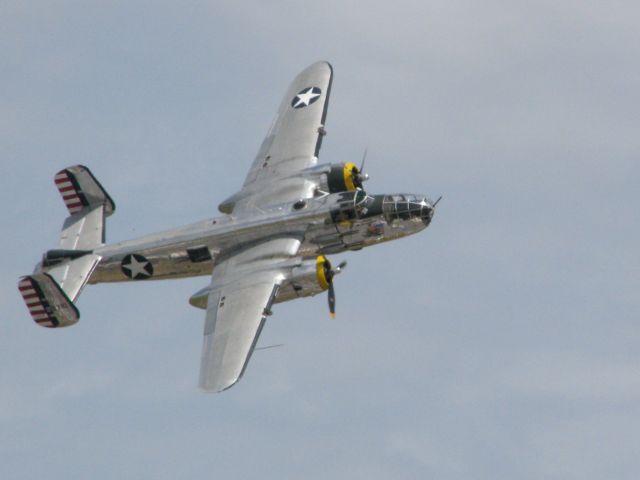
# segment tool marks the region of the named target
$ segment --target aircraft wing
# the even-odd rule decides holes
[[[233,214],[240,214],[261,205],[266,205],[306,198],[312,195],[312,186],[299,179],[288,180],[297,172],[316,164],[322,141],[332,80],[332,66],[326,62],[318,62],[304,69],[294,80],[287,91],[281,103],[274,120],[256,156],[244,183],[242,190],[228,200],[234,199]],[[230,213],[231,207],[225,208],[224,203],[219,207],[223,212]]]
[[[200,374],[200,387],[210,392],[220,392],[234,385],[244,373],[265,321],[285,275],[281,268],[282,262],[296,256],[300,243],[299,239],[289,238],[280,238],[267,241],[241,250],[234,255],[216,264],[212,275],[211,288],[208,298]]]

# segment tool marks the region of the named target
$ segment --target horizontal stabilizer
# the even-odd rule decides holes
[[[79,311],[52,277],[44,272],[30,276],[22,277],[18,283],[18,287],[21,294],[34,321],[41,326],[52,328],[68,326],[75,324],[79,319],[80,316]]]
[[[92,253],[88,253],[77,258],[61,262],[53,266],[45,268],[45,272],[51,276],[71,301],[75,301],[99,262],[101,257]],[[46,253],[44,260],[46,259]]]
[[[75,250],[90,251],[97,247],[102,245],[105,241],[105,221],[104,206],[100,205],[91,209],[83,210],[76,215],[72,215],[66,218],[63,224],[58,247],[61,250]]]
[[[89,254],[94,253],[90,250],[78,250],[56,249],[47,251],[43,256],[42,263],[42,267],[52,267],[70,260],[74,260]]]
[[[70,214],[74,215],[80,212],[84,209],[89,210],[100,205],[104,205],[104,216],[110,216],[115,210],[115,205],[113,201],[106,191],[87,167],[80,165],[76,165],[62,170],[55,175],[54,181]]]

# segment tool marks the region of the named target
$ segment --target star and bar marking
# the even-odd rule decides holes
[[[124,275],[132,279],[137,280],[145,279],[151,277],[153,274],[153,267],[150,261],[147,260],[144,256],[137,254],[128,254],[123,259],[121,263],[121,269]]]
[[[321,89],[317,87],[307,87],[299,92],[293,99],[290,105],[295,109],[306,107],[312,104],[320,98],[321,94]]]

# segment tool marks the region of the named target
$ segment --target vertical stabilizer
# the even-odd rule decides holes
[[[59,171],[54,177],[54,181],[70,214],[75,215],[81,212],[90,210],[100,205],[104,205],[104,215],[108,218],[115,210],[115,204],[109,195],[87,167],[80,165],[76,165]]]
[[[50,328],[69,326],[78,322],[80,316],[78,310],[60,287],[55,280],[45,273],[41,273],[28,276],[22,277],[18,283],[18,287],[21,294],[34,321],[39,325]]]
[[[66,250],[90,250],[105,243],[105,218],[111,215],[115,210],[115,204],[109,195],[87,167],[81,165],[77,165],[60,170],[54,177],[55,184],[61,195],[69,214],[63,225],[59,244],[59,248]]]

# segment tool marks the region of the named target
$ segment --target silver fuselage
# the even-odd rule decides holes
[[[141,238],[105,245],[93,251],[102,258],[90,277],[89,283],[116,282],[132,280],[122,269],[122,262],[126,255],[135,254],[143,256],[153,265],[153,274],[146,279],[166,279],[210,275],[217,260],[245,246],[271,238],[292,236],[300,238],[302,243],[298,254],[304,258],[353,250],[406,236],[422,230],[429,224],[419,216],[393,217],[377,208],[368,210],[355,204],[349,193],[324,194],[312,199],[268,207],[257,215],[253,214],[244,218],[227,215],[197,222],[183,227],[145,236]],[[204,248],[210,252],[210,259],[193,259],[188,252]],[[425,198],[411,195],[412,198],[431,208],[431,204]]]

